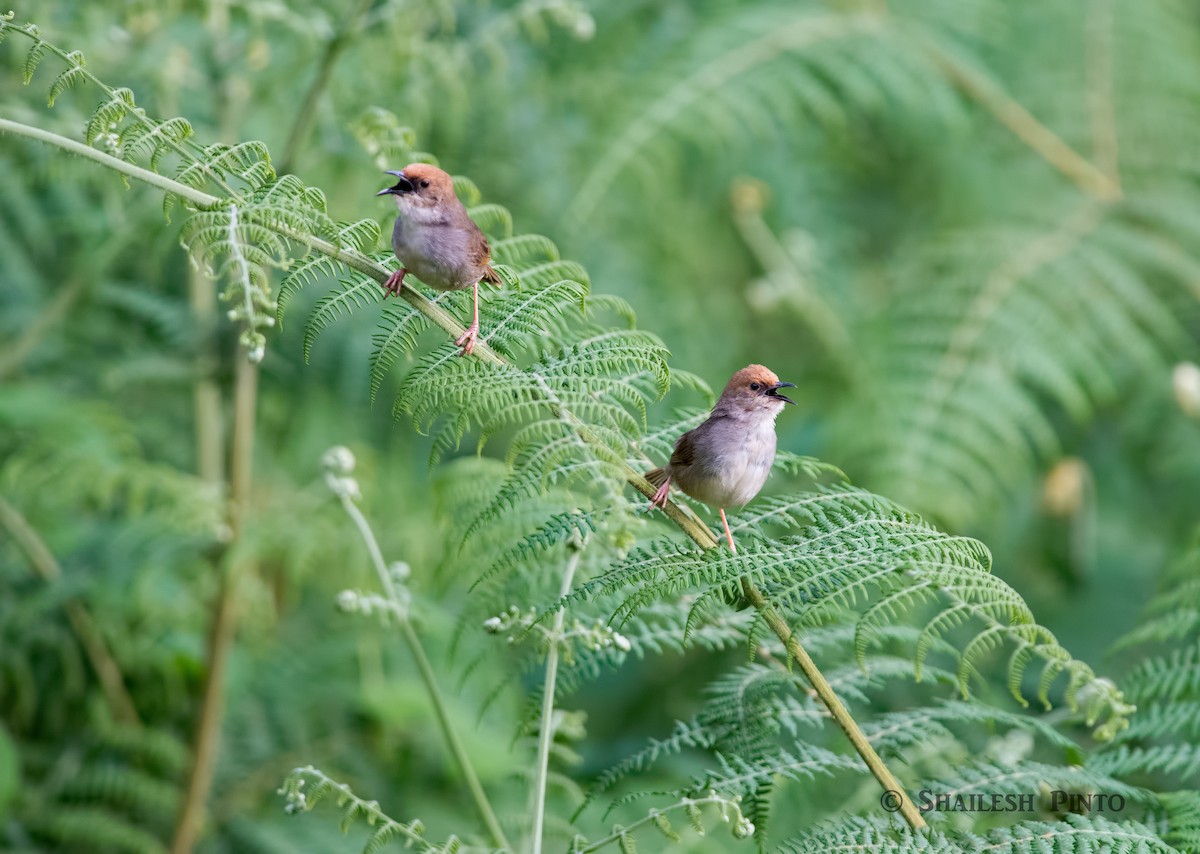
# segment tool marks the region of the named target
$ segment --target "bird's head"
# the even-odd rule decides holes
[[[749,412],[767,412],[775,416],[784,406],[795,402],[778,392],[781,388],[796,387],[793,383],[780,381],[777,375],[762,365],[752,364],[736,372],[723,390],[719,403]]]
[[[423,163],[413,163],[398,171],[389,171],[385,173],[396,177],[397,181],[394,185],[378,192],[377,196],[392,195],[399,211],[413,213],[438,209],[450,202],[456,201],[452,178],[449,174],[435,166]]]

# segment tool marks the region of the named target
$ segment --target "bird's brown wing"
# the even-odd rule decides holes
[[[480,281],[492,284],[498,287],[502,285],[502,280],[490,264],[490,245],[482,231],[476,229],[469,248],[470,260],[475,266],[484,268]]]
[[[679,468],[691,466],[693,464],[695,456],[695,450],[692,442],[692,438],[694,431],[689,431],[680,436],[676,443],[670,462],[671,468]]]

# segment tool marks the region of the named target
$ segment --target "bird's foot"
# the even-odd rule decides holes
[[[460,356],[467,356],[471,354],[478,338],[479,328],[478,322],[473,322],[459,338],[455,340],[455,345],[462,348]]]
[[[668,479],[658,488],[651,500],[651,504],[665,510],[667,504],[669,499],[670,480]]]
[[[403,281],[407,272],[405,268],[402,267],[391,274],[383,285],[384,291],[384,299],[391,295],[399,296],[403,288]]]

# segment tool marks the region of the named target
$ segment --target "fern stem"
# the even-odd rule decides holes
[[[346,19],[343,27],[327,41],[317,72],[306,93],[286,140],[279,166],[279,173],[288,173],[292,171],[300,146],[310,133],[319,100],[327,86],[336,62],[357,31],[363,17],[372,5],[373,0],[359,0],[358,4]]]
[[[107,646],[89,611],[81,601],[72,599],[64,603],[64,611],[97,676],[114,721],[140,727],[141,722],[131,697],[126,689],[120,668]],[[38,576],[48,583],[58,582],[62,574],[60,565],[41,537],[18,510],[0,495],[0,524],[24,552],[31,567]]]
[[[787,299],[795,305],[802,319],[844,376],[850,377],[856,369],[853,360],[849,358],[850,337],[841,319],[819,292],[814,283],[767,225],[762,216],[763,200],[756,186],[735,187],[734,196],[734,224],[751,252],[762,266],[769,279],[782,278],[786,281]]]
[[[195,378],[193,384],[193,410],[197,473],[206,484],[218,487],[222,480],[222,406],[219,386],[212,376],[217,359],[214,337],[216,326],[217,289],[214,279],[193,268],[189,277],[189,300],[192,314],[200,339],[195,360]]]
[[[711,794],[705,797],[693,799],[687,798],[669,806],[651,811],[647,815],[625,827],[619,827],[607,836],[578,849],[571,849],[572,854],[589,854],[628,837],[636,830],[659,819],[659,817],[676,810],[702,807],[708,805],[719,805],[724,810],[733,806],[740,812],[740,808],[728,798],[715,794]]]
[[[1123,197],[1120,185],[1111,177],[1073,149],[1052,131],[1040,122],[1023,106],[985,76],[958,61],[929,39],[925,39],[923,46],[928,55],[952,83],[990,112],[997,120],[1050,165],[1067,177],[1089,196],[1101,201],[1115,201]]]
[[[227,672],[236,636],[239,581],[243,568],[231,554],[231,545],[239,540],[243,531],[249,506],[253,458],[253,446],[258,376],[258,365],[243,357],[238,357],[235,383],[234,418],[230,486],[229,517],[232,534],[226,552],[207,650],[207,670],[199,719],[196,730],[192,765],[171,848],[172,854],[187,854],[192,851],[198,838],[220,748],[221,726],[224,718]]]
[[[327,481],[358,530],[367,548],[373,566],[398,619],[402,635],[410,649],[424,683],[443,735],[466,781],[479,814],[495,845],[503,849],[512,850],[471,762],[470,758],[450,719],[446,704],[432,667],[419,638],[407,616],[407,604],[400,595],[369,523],[349,492],[337,485],[332,475],[326,474]]]
[[[555,616],[547,656],[535,775],[531,854],[541,854],[548,776],[549,755],[554,733],[553,716],[557,672],[559,659],[559,645],[565,620],[566,608],[560,608]],[[582,544],[573,543],[569,546],[572,550],[563,576],[559,598],[564,598],[570,593],[574,576],[582,555]]]
[[[23,329],[20,336],[4,351],[0,353],[0,378],[4,378],[17,370],[28,355],[33,352],[42,339],[56,324],[84,291],[90,279],[80,275],[63,288],[37,317]]]
[[[900,814],[914,831],[927,826],[920,812],[902,785],[890,771],[838,697],[818,667],[801,645],[786,621],[748,578],[742,578],[743,592],[783,643],[789,654],[798,664],[819,698],[829,711],[886,793],[894,793],[898,801]]]
[[[77,141],[46,130],[0,117],[0,131],[23,136],[49,144],[90,159],[114,170],[170,193],[178,195],[194,203],[200,208],[207,209],[218,207],[223,204],[222,199],[178,182],[152,171],[127,162]]]
[[[1092,136],[1092,157],[1100,171],[1107,175],[1119,188],[1121,184],[1119,168],[1119,147],[1114,92],[1114,17],[1113,0],[1091,0],[1086,17],[1085,27],[1086,53],[1085,57],[1088,97]]]

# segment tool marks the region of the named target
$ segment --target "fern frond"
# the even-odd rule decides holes
[[[647,99],[631,101],[632,110],[613,138],[604,140],[603,153],[594,162],[567,211],[571,222],[583,222],[625,170],[632,168],[649,177],[665,157],[663,151],[683,141],[710,149],[720,144],[737,144],[732,130],[749,139],[773,134],[778,127],[803,128],[815,125],[834,130],[844,125],[847,108],[869,113],[891,100],[902,101],[920,110],[933,103],[944,109],[956,100],[945,95],[949,87],[918,49],[884,18],[855,9],[840,14],[799,7],[757,9],[737,17],[736,26],[718,16],[690,41],[690,55],[679,57],[660,72],[667,85]],[[738,117],[735,121],[722,120],[728,113]]]
[[[290,813],[309,811],[327,796],[332,796],[343,811],[341,825],[344,833],[359,820],[378,828],[367,841],[363,850],[364,854],[372,854],[394,839],[402,839],[408,847],[425,854],[451,854],[461,849],[461,845],[453,835],[443,846],[432,843],[425,838],[425,827],[418,819],[408,823],[397,822],[382,812],[376,802],[362,800],[345,784],[337,782],[311,766],[294,769],[284,781],[278,792],[286,797],[286,811]]]
[[[1122,683],[1131,700],[1137,704],[1151,700],[1173,701],[1200,696],[1200,639],[1184,647],[1172,651],[1167,656],[1150,658],[1141,663]]]
[[[1149,747],[1132,747],[1121,745],[1097,755],[1087,762],[1088,768],[1102,774],[1123,777],[1138,773],[1155,773],[1166,774],[1185,779],[1194,778],[1200,770],[1200,746],[1193,744],[1174,744]]]
[[[48,106],[53,107],[57,98],[63,94],[67,89],[84,82],[88,79],[83,70],[84,62],[83,54],[79,51],[72,51],[64,56],[64,61],[68,64],[68,68],[59,75],[52,84],[48,97]]]
[[[1174,850],[1159,837],[1150,826],[1132,821],[1113,821],[1102,816],[1083,816],[1071,814],[1061,822],[1031,821],[995,829],[984,835],[937,828],[915,832],[893,819],[852,817],[788,839],[778,850],[787,854],[801,854],[812,851],[852,851],[867,850],[889,854],[907,854],[918,851],[934,854],[957,854],[963,850],[996,852],[1007,854],[1147,854],[1154,852],[1168,854]]]
[[[492,257],[499,263],[510,265],[533,261],[553,262],[560,259],[559,250],[555,243],[545,236],[533,234],[522,234],[498,240],[492,246]]]
[[[384,293],[373,278],[361,275],[339,280],[340,288],[320,298],[315,305],[306,325],[303,346],[303,355],[306,362],[310,359],[313,345],[318,335],[340,317],[349,315],[357,308],[383,301]]]
[[[472,220],[488,235],[494,235],[500,238],[508,238],[512,236],[513,223],[511,213],[501,205],[488,203],[478,205],[468,208],[468,213]]]
[[[1000,764],[981,759],[976,759],[963,766],[955,768],[953,774],[921,783],[920,790],[944,795],[952,800],[959,795],[966,796],[972,793],[990,795],[1021,795],[1038,791],[1039,785],[1046,784],[1055,790],[1092,791],[1121,796],[1130,802],[1151,804],[1154,796],[1149,791],[1133,786],[1090,766],[1057,766],[1026,760],[1014,765]]]
[[[921,256],[904,260],[897,274],[902,289],[890,318],[904,329],[917,317],[940,319],[918,336],[886,340],[868,359],[882,395],[871,404],[889,413],[889,430],[840,431],[848,460],[868,460],[873,484],[890,495],[951,523],[966,523],[990,501],[1010,493],[1058,451],[1060,430],[1046,401],[1078,423],[1115,395],[1134,364],[1142,376],[1165,372],[1171,353],[1182,351],[1189,337],[1174,308],[1189,276],[1172,261],[1148,253],[1142,229],[1127,212],[1112,212],[1091,203],[1071,208],[1064,201],[1059,217],[1022,230],[990,226],[964,230],[923,247]],[[948,283],[934,298],[922,286],[935,267]],[[862,409],[844,415],[861,423]],[[987,261],[977,248],[991,245]],[[912,489],[919,480],[922,496]]]
[[[1020,596],[990,572],[990,555],[980,542],[940,532],[880,497],[849,487],[825,487],[817,492],[764,501],[765,508],[750,518],[755,522],[770,520],[798,532],[768,541],[744,537],[736,555],[720,549],[698,552],[687,547],[659,541],[648,545],[572,594],[568,602],[597,597],[618,597],[612,620],[619,626],[650,603],[688,593],[736,595],[743,577],[750,578],[778,608],[802,623],[814,621],[830,609],[864,607],[857,623],[856,649],[862,654],[878,628],[923,604],[939,604],[939,610],[927,621],[915,653],[917,677],[930,647],[952,632],[971,631],[959,643],[959,689],[966,694],[974,668],[990,652],[1009,643],[1015,648],[1009,663],[1009,688],[1022,704],[1021,678],[1033,659],[1042,662],[1038,698],[1048,705],[1050,686],[1059,675],[1067,673],[1066,699],[1073,708],[1083,687],[1090,686],[1093,719],[1104,717],[1104,726],[1120,727],[1129,710],[1114,686],[1096,678],[1089,666],[1070,657],[1047,630],[1037,625]]]

